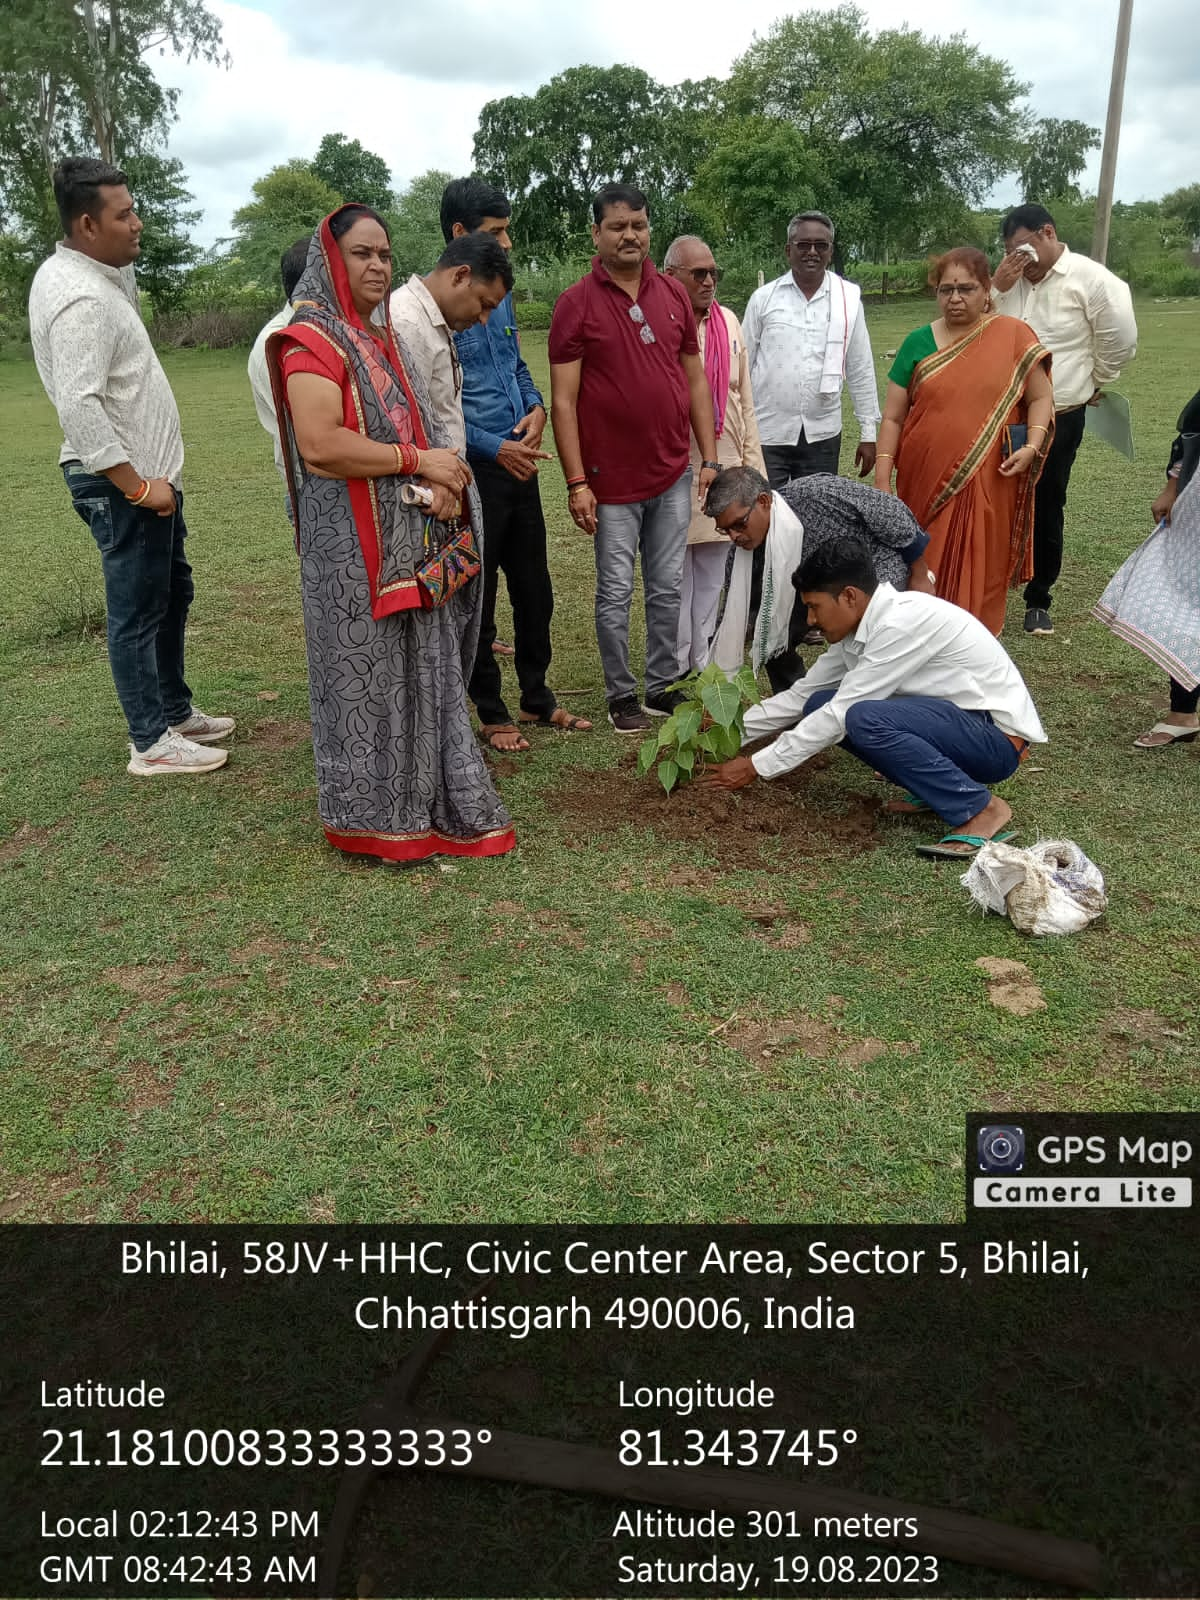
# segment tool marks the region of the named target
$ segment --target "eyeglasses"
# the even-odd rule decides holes
[[[984,286],[977,283],[967,284],[952,284],[938,285],[936,292],[941,299],[950,299],[956,296],[966,298]]]
[[[717,531],[729,535],[746,531],[750,519],[755,509],[753,505],[742,517],[722,527],[717,523]]]
[[[700,284],[711,278],[714,284],[719,284],[723,275],[723,269],[715,267],[700,267],[689,269],[685,269],[696,284]]]
[[[829,253],[833,247],[831,241],[793,238],[790,242],[792,248],[802,251],[812,251],[819,254]]]
[[[629,315],[632,321],[639,326],[639,331],[642,342],[649,346],[657,342],[652,329],[640,305],[634,303],[629,306]]]

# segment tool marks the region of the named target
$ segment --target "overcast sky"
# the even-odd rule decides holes
[[[195,236],[206,245],[229,233],[232,212],[250,198],[251,183],[282,160],[311,156],[324,133],[341,132],[388,159],[398,188],[429,167],[467,173],[479,110],[488,99],[530,91],[569,65],[629,63],[668,83],[691,77],[726,76],[733,60],[779,16],[828,7],[765,0],[669,5],[656,0],[614,0],[570,14],[567,0],[436,0],[262,0],[256,5],[208,0],[222,24],[232,66],[228,70],[170,59],[155,63],[161,79],[180,88],[179,117],[168,147],[182,162],[203,217]],[[1104,125],[1118,0],[933,0],[861,0],[872,29],[908,25],[928,33],[961,32],[983,51],[1009,60],[1018,78],[1029,83],[1034,112]],[[1120,200],[1150,199],[1200,178],[1195,131],[1195,96],[1200,86],[1200,32],[1184,16],[1196,0],[1136,0],[1116,189]],[[1096,188],[1098,151],[1085,175],[1085,187]],[[1001,190],[998,204],[1018,197]]]

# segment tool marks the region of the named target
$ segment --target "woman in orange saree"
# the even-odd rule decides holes
[[[986,256],[975,249],[956,249],[936,261],[929,279],[937,292],[941,316],[903,341],[892,367],[877,452],[875,486],[889,492],[894,463],[897,493],[931,537],[926,559],[936,575],[938,595],[967,609],[998,635],[1004,625],[1007,589],[1031,576],[1034,489],[1052,433],[1054,417],[1049,353],[1024,321],[990,314],[990,273]],[[1027,437],[1011,432],[1024,423]]]

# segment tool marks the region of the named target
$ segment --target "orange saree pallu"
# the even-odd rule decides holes
[[[926,559],[937,574],[937,594],[973,613],[997,636],[1004,625],[1007,588],[1031,578],[1034,489],[1041,468],[1007,478],[1000,473],[1005,426],[1025,420],[1024,390],[1030,373],[1043,361],[1049,371],[1051,356],[1024,321],[997,315],[962,340],[919,361],[909,383],[910,406],[897,451],[896,491],[931,537]]]

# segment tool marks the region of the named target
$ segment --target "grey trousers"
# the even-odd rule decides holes
[[[690,466],[672,486],[653,499],[629,504],[601,505],[597,508],[595,617],[597,638],[609,704],[636,697],[638,688],[629,663],[629,625],[636,557],[641,554],[646,623],[646,695],[659,694],[678,677],[677,641],[684,557],[692,506],[692,474]]]

